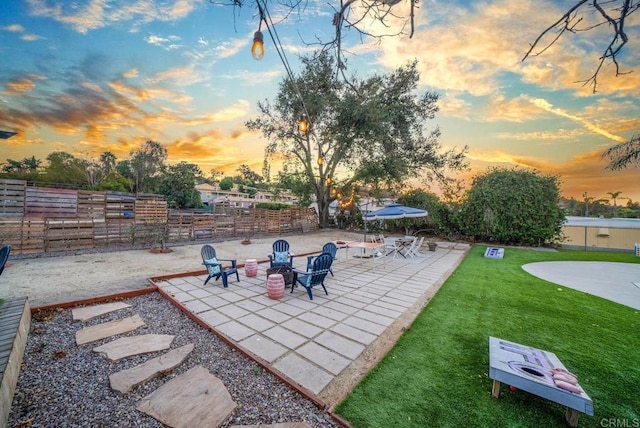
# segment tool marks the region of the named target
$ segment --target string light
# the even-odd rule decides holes
[[[263,58],[264,54],[263,33],[259,30],[254,33],[253,44],[251,50],[252,55],[254,59],[259,60]]]
[[[298,131],[302,133],[302,134],[306,134],[309,130],[309,122],[307,118],[306,114],[303,113],[300,118],[299,122],[298,123]],[[317,161],[320,162],[320,161],[321,160]]]

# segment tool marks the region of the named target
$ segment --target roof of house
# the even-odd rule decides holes
[[[564,224],[567,226],[601,227],[623,228],[632,229],[640,229],[640,219],[634,218],[595,218],[589,217],[567,216]]]

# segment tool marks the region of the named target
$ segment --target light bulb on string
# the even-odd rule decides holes
[[[298,124],[298,131],[303,134],[307,133],[309,129],[309,122],[307,118],[306,114],[303,113],[300,118]]]
[[[251,50],[252,55],[254,59],[259,60],[263,58],[264,54],[263,33],[259,30],[254,33],[253,44]]]

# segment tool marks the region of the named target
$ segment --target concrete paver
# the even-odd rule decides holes
[[[287,348],[286,348],[274,341],[262,335],[255,334],[241,341],[240,345],[244,348],[268,362],[272,363],[280,356],[287,352]]]
[[[301,355],[310,361],[312,361],[324,369],[337,376],[350,362],[350,360],[314,342],[308,342],[297,350],[297,354]]]
[[[334,376],[328,372],[316,366],[309,361],[300,357],[294,353],[290,353],[275,363],[273,367],[283,373],[286,373],[289,378],[301,385],[302,385],[312,392],[317,394],[321,391],[333,380]]]

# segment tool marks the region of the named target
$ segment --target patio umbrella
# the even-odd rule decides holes
[[[368,221],[373,220],[387,220],[409,218],[424,217],[428,215],[428,211],[424,210],[405,206],[400,204],[394,203],[383,208],[364,215],[363,218]]]
[[[429,213],[425,210],[405,206],[397,203],[392,203],[383,208],[364,215],[363,218],[365,221],[365,241],[367,232],[366,221],[377,220],[388,220],[410,218],[426,217]]]

